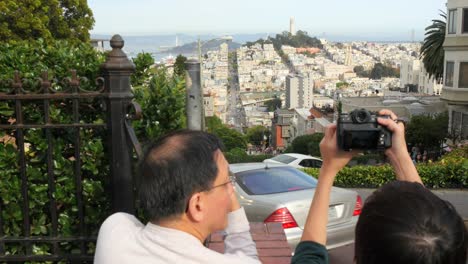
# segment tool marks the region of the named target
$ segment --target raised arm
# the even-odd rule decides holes
[[[403,181],[416,182],[423,184],[421,179],[411,158],[407,150],[407,146],[405,138],[405,127],[403,122],[399,121],[397,116],[390,110],[384,109],[379,112],[380,115],[389,115],[392,119],[378,118],[378,122],[392,132],[392,147],[388,148],[385,153],[394,169],[396,176],[397,180]]]
[[[346,152],[338,149],[336,135],[336,124],[331,124],[326,128],[325,135],[320,144],[320,150],[323,161],[318,178],[318,183],[305,225],[301,240],[302,241],[312,241],[326,246],[326,236],[327,238],[326,226],[328,222],[328,212],[331,188],[336,175],[351,159],[354,156],[355,152]]]
[[[249,257],[249,259],[245,259],[243,263],[260,263],[258,260],[258,254],[255,242],[254,242],[250,233],[250,228],[244,209],[240,205],[234,191],[231,196],[231,211],[228,215],[228,225],[226,229],[226,237],[224,241],[225,245],[225,254],[230,254],[240,256],[244,256]]]

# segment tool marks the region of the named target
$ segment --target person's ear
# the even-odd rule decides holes
[[[192,195],[188,202],[187,211],[186,213],[189,218],[193,221],[197,222],[201,222],[204,218],[204,209],[203,198],[202,193],[199,192]]]

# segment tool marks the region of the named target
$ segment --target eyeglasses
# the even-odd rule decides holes
[[[229,180],[226,182],[212,187],[203,191],[199,191],[202,192],[208,192],[218,187],[224,186],[231,183],[232,184],[234,185],[235,181],[236,183],[236,179],[235,175],[231,174],[229,176]],[[228,194],[232,194],[233,190],[233,188],[229,188],[227,192]],[[185,212],[187,212],[189,207],[189,205],[187,201],[186,208]]]
[[[236,182],[236,177],[234,175],[230,175],[229,178],[230,179],[226,182],[212,187],[204,191],[206,192],[210,191],[218,187],[224,186],[230,183],[233,184]]]

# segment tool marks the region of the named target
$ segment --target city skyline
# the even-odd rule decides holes
[[[409,1],[397,0],[390,2],[377,2],[370,0],[344,1],[333,0],[318,2],[299,0],[287,2],[283,1],[266,1],[262,0],[252,1],[241,0],[234,3],[210,0],[196,1],[181,0],[169,1],[136,0],[131,2],[120,0],[111,1],[107,0],[89,0],[88,4],[92,10],[96,21],[91,34],[112,34],[117,33],[129,36],[176,34],[238,34],[269,33],[274,34],[289,30],[289,18],[294,17],[296,30],[305,30],[312,36],[342,36],[348,38],[396,40],[412,40],[414,30],[414,40],[421,40],[424,36],[424,28],[430,25],[432,19],[439,19],[440,10],[446,12],[445,0],[419,0]]]

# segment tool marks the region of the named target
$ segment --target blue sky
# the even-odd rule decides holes
[[[88,4],[93,11],[96,22],[92,34],[112,34],[117,33],[129,35],[180,34],[178,33],[198,34],[277,33],[288,30],[290,17],[295,17],[296,29],[304,30],[315,36],[322,35],[369,36],[400,36],[411,36],[411,30],[415,31],[416,39],[422,39],[424,28],[431,23],[431,19],[439,18],[439,10],[445,10],[446,0],[283,0],[233,0],[229,1],[219,0],[88,0]]]

